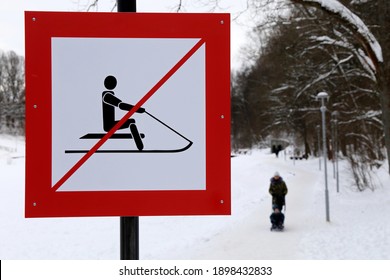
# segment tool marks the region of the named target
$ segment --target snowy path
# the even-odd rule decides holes
[[[379,170],[375,178],[379,181],[376,191],[356,192],[349,178],[345,162],[340,163],[341,175],[340,193],[336,193],[330,162],[329,167],[330,214],[331,223],[325,222],[323,171],[319,171],[317,158],[294,162],[283,157],[277,158],[266,150],[256,150],[248,154],[232,158],[232,216],[184,216],[162,217],[140,217],[140,258],[145,260],[184,259],[269,259],[273,260],[306,259],[390,259],[390,224],[383,221],[390,220],[390,177],[386,168]],[[96,218],[24,219],[24,141],[0,135],[0,251],[0,259],[119,259],[119,217]],[[271,197],[268,193],[269,181],[275,171],[279,171],[287,183],[289,190],[287,197],[286,228],[285,232],[270,232]],[[382,212],[378,216],[378,204]]]
[[[233,184],[237,184],[238,182],[246,174],[239,174],[247,171],[249,175],[258,173],[258,179],[253,182],[248,182],[248,184],[254,184],[252,188],[248,188],[248,192],[245,196],[253,199],[253,207],[248,212],[246,216],[244,213],[242,219],[238,220],[232,229],[224,232],[211,240],[204,248],[199,248],[193,257],[197,259],[295,259],[296,254],[299,250],[300,239],[308,221],[306,205],[313,205],[307,200],[314,196],[311,194],[318,179],[318,172],[314,172],[301,165],[307,162],[297,161],[294,166],[293,161],[282,158],[277,158],[273,155],[264,155],[259,155],[259,164],[252,167],[259,170],[243,170],[235,165],[241,163],[236,163],[234,158],[232,162],[233,174]],[[271,198],[268,193],[269,179],[276,170],[280,172],[288,186],[289,192],[286,198],[287,209],[285,213],[286,217],[285,227],[285,232],[270,232],[270,227],[269,216],[271,212]],[[255,198],[260,196],[261,200]]]

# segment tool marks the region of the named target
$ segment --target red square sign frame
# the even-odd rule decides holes
[[[152,216],[175,215],[229,215],[231,211],[230,176],[230,14],[190,14],[130,13],[82,13],[46,12],[25,12],[26,74],[26,180],[25,217],[70,217],[93,216]],[[202,38],[206,45],[206,78],[205,132],[206,138],[206,190],[138,191],[64,191],[58,192],[52,183],[52,71],[51,42],[53,37],[107,38]]]

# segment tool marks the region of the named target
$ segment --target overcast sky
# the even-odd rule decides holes
[[[24,11],[69,11],[73,12],[80,11],[86,11],[88,4],[94,2],[91,0],[0,0],[0,50],[7,51],[12,50],[20,55],[24,55]],[[174,12],[176,6],[179,0],[137,0],[137,12]],[[236,24],[234,21],[231,26],[231,44],[232,64],[233,68],[239,64],[239,50],[245,41],[246,28],[242,25]],[[233,18],[239,11],[245,10],[246,0],[222,0],[220,12],[224,12],[231,13]],[[211,7],[204,7],[195,0],[184,0],[185,7],[184,8],[186,12],[208,12]],[[99,0],[99,5],[98,10],[101,12],[107,12],[111,11],[115,4],[116,0]],[[243,17],[239,20],[244,23]],[[198,3],[191,5],[187,3]]]

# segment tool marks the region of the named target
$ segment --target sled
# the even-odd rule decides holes
[[[146,137],[143,133],[139,133],[136,125],[134,120],[130,125],[130,133],[115,133],[111,135],[109,139],[133,139],[137,148],[138,149],[108,149],[96,150],[95,153],[177,153],[182,152],[188,149],[192,146],[193,142],[151,114],[145,111],[145,113],[165,127],[172,131],[180,137],[186,140],[188,143],[186,146],[175,149],[144,149],[144,145],[142,139]],[[88,133],[78,139],[100,139],[104,137],[107,133]],[[88,153],[90,150],[75,150],[65,150],[65,153]]]
[[[273,225],[270,229],[270,231],[276,231],[280,232],[284,231],[284,226],[277,227],[273,227]]]
[[[99,139],[103,138],[106,134],[107,133],[88,133],[78,139]],[[110,139],[133,139],[133,137],[131,133],[119,133],[111,135]],[[145,138],[145,135],[141,133],[142,134],[139,134],[141,138]]]
[[[122,149],[118,150],[110,149],[100,149],[93,152],[97,154],[102,153],[116,153],[120,154],[133,153],[179,153],[187,150],[191,147],[193,143],[192,142],[188,144],[188,145],[181,148],[175,149],[165,149],[167,150],[159,149],[145,149],[141,150],[135,149]],[[90,151],[88,150],[65,150],[65,153],[69,154],[82,153],[87,153]]]

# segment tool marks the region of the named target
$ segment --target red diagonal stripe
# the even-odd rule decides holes
[[[57,191],[82,165],[112,136],[124,123],[128,119],[151,97],[154,93],[156,93],[161,86],[174,75],[174,74],[201,46],[205,43],[204,39],[200,39],[190,50],[190,51],[173,66],[145,95],[142,99],[141,98],[130,111],[126,113],[118,123],[102,138],[71,168],[52,188],[53,191]]]

